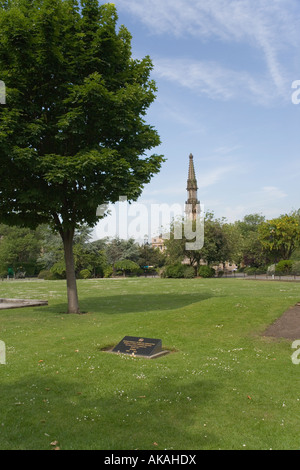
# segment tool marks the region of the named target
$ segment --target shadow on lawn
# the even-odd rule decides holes
[[[209,420],[209,409],[220,394],[220,386],[216,381],[196,379],[183,385],[174,376],[172,380],[153,379],[147,390],[144,383],[128,388],[127,384],[115,379],[116,391],[100,389],[95,392],[95,382],[90,391],[88,381],[67,380],[65,378],[31,375],[9,385],[1,386],[0,398],[1,402],[0,418],[2,425],[0,439],[0,449],[5,450],[15,449],[26,450],[52,449],[55,442],[62,450],[74,449],[133,450],[156,450],[171,449],[182,450],[208,448],[218,448],[219,438],[206,428],[206,420]]]
[[[97,312],[107,314],[133,313],[138,312],[165,310],[171,310],[186,307],[192,304],[214,297],[211,293],[191,293],[187,294],[173,293],[154,294],[150,293],[140,294],[119,294],[119,293],[115,295],[92,297],[79,297],[79,302],[82,312]],[[44,311],[55,310],[61,313],[65,313],[66,309],[66,304],[59,304],[52,306],[50,301],[49,307]]]

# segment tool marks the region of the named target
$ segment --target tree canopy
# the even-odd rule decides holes
[[[296,214],[292,214],[288,215],[286,214],[279,217],[262,223],[259,227],[259,238],[262,245],[266,251],[270,253],[274,261],[288,260],[299,245],[300,243],[300,228],[299,219]]]

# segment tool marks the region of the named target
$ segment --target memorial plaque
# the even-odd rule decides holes
[[[158,339],[139,337],[130,336],[126,336],[113,348],[112,352],[116,353],[120,353],[149,358],[156,357],[165,354],[169,351],[162,351],[162,340]]]

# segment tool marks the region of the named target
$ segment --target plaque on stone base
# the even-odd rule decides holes
[[[162,350],[162,340],[158,339],[139,337],[129,336],[125,336],[112,350],[113,353],[117,353],[126,354],[139,357],[152,358],[158,357],[162,355],[166,354],[170,351]]]

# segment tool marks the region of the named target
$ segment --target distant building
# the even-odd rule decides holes
[[[157,248],[161,251],[163,252],[165,249],[164,241],[163,236],[161,233],[160,235],[153,237],[152,238],[152,248]]]

